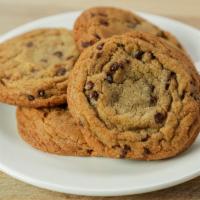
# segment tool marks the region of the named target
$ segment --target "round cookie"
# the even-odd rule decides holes
[[[44,107],[57,105],[65,103],[66,99],[66,92],[68,81],[68,76],[79,54],[72,36],[71,32],[65,29],[38,29],[24,34],[5,42],[0,45],[0,101],[5,103],[23,106],[34,107]]]
[[[82,13],[78,18],[75,23],[73,30],[75,40],[79,49],[82,50],[92,45],[101,39],[110,37],[114,35],[118,35],[134,30],[148,32],[160,37],[169,42],[182,49],[181,45],[173,35],[168,32],[164,31],[158,27],[144,19],[133,13],[128,11],[116,8],[108,7],[95,7],[87,10]]]
[[[193,142],[197,136],[200,129],[200,82],[197,72],[189,58],[183,53],[159,38],[147,33],[135,31],[131,33],[102,40],[94,45],[84,50],[75,65],[70,76],[67,98],[70,112],[81,126],[81,130],[88,144],[92,147],[99,153],[109,157],[148,160],[154,160],[163,159],[175,156],[189,147]]]
[[[87,144],[74,120],[68,110],[66,106],[59,106],[61,107],[37,109],[33,108],[19,107],[17,109],[17,115],[18,129],[21,137],[28,143],[39,150],[51,153],[63,155],[80,156],[88,156],[95,155],[95,152]]]

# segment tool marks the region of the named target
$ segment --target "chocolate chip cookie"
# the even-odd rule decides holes
[[[66,100],[66,92],[68,81],[68,76],[79,54],[72,36],[71,32],[65,29],[40,29],[26,33],[15,38],[0,44],[0,101],[10,104],[32,107],[43,107],[52,106],[64,103]]]
[[[197,71],[192,63],[187,56],[176,48],[161,39],[149,33],[139,32],[134,32],[127,34],[113,37],[105,39],[84,50],[77,62],[70,77],[67,97],[70,111],[72,115],[81,126],[81,130],[88,144],[98,152],[109,157],[148,160],[154,160],[163,159],[175,156],[188,148],[193,142],[197,136],[200,129],[200,82]]]
[[[82,13],[76,21],[73,29],[74,35],[75,40],[79,49],[82,50],[92,45],[98,41],[103,38],[107,38],[112,36],[122,34],[134,30],[148,32],[153,34],[169,42],[182,49],[181,45],[173,35],[165,31],[146,20],[145,20],[134,13],[124,10],[116,8],[108,7],[95,7],[87,10]]]
[[[24,140],[31,145],[36,148],[43,151],[56,154],[76,156],[85,156],[96,155],[92,148],[90,148],[87,144],[74,120],[68,110],[66,104],[59,107],[38,109],[21,107],[17,108],[17,117],[19,133]]]

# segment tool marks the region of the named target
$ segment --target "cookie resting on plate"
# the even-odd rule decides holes
[[[186,55],[173,46],[153,35],[148,33],[134,31],[131,33],[105,39],[84,50],[75,65],[70,76],[67,96],[69,109],[72,115],[80,125],[82,133],[90,147],[102,155],[117,158],[123,158],[147,160],[154,160],[163,159],[175,156],[185,150],[193,143],[199,132],[200,128],[200,82],[197,71],[192,63]]]
[[[69,73],[73,66],[79,54],[73,39],[71,32],[65,29],[37,29],[19,36],[0,44],[0,101],[5,103],[23,106],[34,107],[47,107],[62,104],[66,102],[66,93]]]
[[[97,155],[87,144],[78,126],[76,125],[74,120],[68,110],[67,105],[57,106],[59,107],[49,108],[44,108],[40,109],[20,107],[17,108],[17,116],[18,128],[20,136],[29,144],[38,149],[45,152],[63,155],[74,156],[86,156]]]
[[[172,34],[168,32],[163,30],[150,22],[142,18],[136,14],[132,12],[117,8],[109,7],[95,7],[87,10],[82,13],[75,22],[73,30],[75,40],[79,49],[82,50],[92,45],[101,39],[110,37],[116,35],[122,34],[133,30],[140,31],[148,32],[153,34],[171,43],[177,47],[183,50],[179,42]]]

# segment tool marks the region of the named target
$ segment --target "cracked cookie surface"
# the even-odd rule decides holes
[[[81,127],[81,130],[88,144],[101,154],[108,157],[138,159],[145,160],[154,160],[172,157],[180,153],[189,147],[193,142],[197,136],[200,128],[200,85],[197,72],[191,61],[180,51],[163,40],[159,39],[151,34],[139,32],[133,32],[131,33],[102,40],[94,45],[83,51],[71,73],[68,90],[68,102],[70,111]]]
[[[153,34],[173,44],[179,48],[182,49],[181,45],[175,37],[169,32],[165,31],[146,20],[131,12],[117,8],[107,7],[95,7],[87,10],[82,13],[78,18],[75,23],[73,30],[75,40],[79,49],[82,50],[92,45],[101,39],[110,37],[116,35],[122,34],[133,30],[140,31],[148,32]]]
[[[32,107],[44,107],[57,105],[65,103],[66,99],[66,92],[68,81],[68,76],[79,54],[72,36],[71,32],[65,29],[38,29],[24,34],[0,44],[0,101],[3,102],[16,105]]]
[[[17,107],[17,116],[18,128],[20,135],[24,140],[35,148],[39,149],[39,150],[51,153],[63,155],[80,156],[88,156],[95,155],[95,153],[87,144],[74,120],[68,110],[67,106],[58,106],[60,107],[37,109],[33,108]]]

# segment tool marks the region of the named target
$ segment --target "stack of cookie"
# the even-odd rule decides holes
[[[161,29],[131,12],[115,8],[105,7],[90,8],[82,13],[76,21],[72,33],[65,29],[45,29],[35,30],[12,39],[0,45],[0,101],[18,106],[17,111],[17,119],[19,132],[23,139],[34,147],[43,151],[64,155],[79,156],[96,156],[148,160],[155,160],[173,157],[187,149],[194,141],[200,130],[200,82],[197,71],[184,49],[173,35]]]

